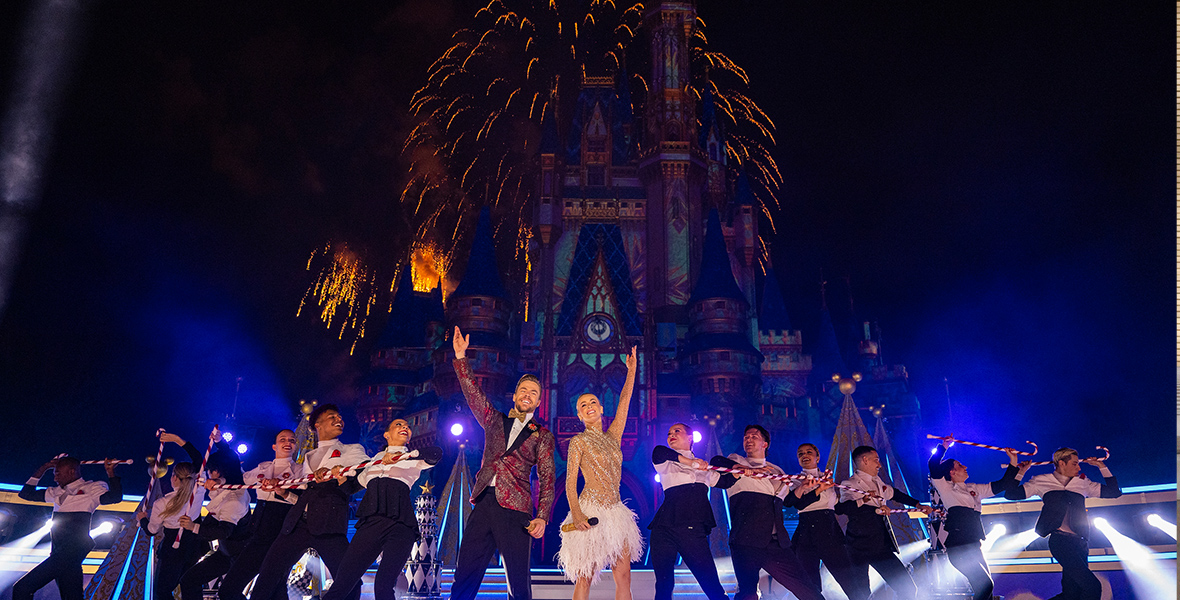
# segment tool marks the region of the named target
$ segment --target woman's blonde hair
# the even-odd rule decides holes
[[[166,505],[162,512],[161,517],[167,517],[176,514],[181,511],[193,493],[193,486],[191,482],[195,473],[195,468],[193,464],[188,462],[180,462],[173,465],[173,474],[178,480],[178,485],[175,489],[175,494]]]

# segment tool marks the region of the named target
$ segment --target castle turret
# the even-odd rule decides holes
[[[512,305],[507,296],[495,258],[489,209],[485,207],[481,211],[463,279],[447,299],[447,334],[448,340],[455,326],[459,327],[463,334],[470,336],[470,346],[467,352],[467,358],[485,394],[493,400],[511,393],[516,373],[516,341],[510,342],[509,335]],[[444,348],[434,356],[439,374],[434,380],[440,396],[461,402],[461,393],[450,362],[453,355]]]
[[[689,377],[694,406],[713,414],[722,414],[719,423],[731,428],[734,413],[752,410],[761,394],[760,367],[763,357],[750,341],[750,306],[734,278],[717,211],[711,210],[708,218],[699,272],[700,277],[688,301],[689,329],[683,357],[685,374]],[[722,436],[730,432],[722,430]]]

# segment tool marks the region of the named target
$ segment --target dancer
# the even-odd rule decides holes
[[[318,442],[316,448],[306,455],[306,467],[316,474],[314,481],[308,483],[306,489],[298,492],[298,501],[286,516],[280,533],[263,560],[251,597],[260,600],[268,599],[284,585],[291,569],[309,547],[315,549],[324,564],[332,574],[337,573],[348,544],[349,497],[361,489],[356,476],[345,473],[345,468],[365,461],[369,458],[360,444],[342,444],[338,438],[343,431],[344,423],[335,404],[327,404],[317,407],[308,417],[316,431]],[[360,596],[358,587],[348,596],[354,600]]]
[[[734,571],[738,584],[735,600],[755,600],[758,596],[759,573],[762,569],[801,600],[823,600],[820,583],[809,575],[792,550],[783,518],[784,499],[791,489],[783,481],[726,474],[721,477],[716,487],[727,490],[732,523],[730,541]],[[743,438],[744,456],[734,453],[727,458],[718,456],[709,461],[716,466],[742,469],[748,475],[763,473],[785,475],[782,469],[766,460],[766,451],[770,443],[770,433],[760,425],[752,424],[745,428]]]
[[[38,468],[18,493],[19,498],[29,502],[47,502],[53,505],[53,526],[50,530],[51,548],[49,556],[17,581],[12,589],[12,600],[33,600],[35,593],[51,581],[56,581],[62,600],[82,600],[84,593],[82,563],[94,544],[90,534],[92,513],[100,505],[122,502],[121,479],[113,473],[117,462],[109,458],[104,463],[109,483],[98,481],[87,481],[80,478],[80,464],[77,459],[66,456],[51,460]],[[52,469],[57,486],[38,490],[37,486],[43,474]]]
[[[954,442],[953,436],[946,436],[935,450],[928,463],[932,485],[940,497],[947,512],[944,526],[948,534],[945,543],[948,557],[953,566],[968,579],[972,589],[974,600],[990,600],[994,586],[981,546],[981,541],[986,537],[982,522],[982,500],[1005,492],[1016,484],[1017,456],[1015,449],[1007,448],[1003,451],[1009,456],[1009,465],[1001,479],[988,484],[966,483],[968,475],[966,466],[956,460],[943,460],[944,455]]]
[[[799,523],[791,539],[796,556],[808,574],[814,581],[822,583],[820,572],[821,560],[850,600],[868,600],[870,592],[866,582],[862,582],[856,575],[849,555],[844,532],[837,521],[835,509],[839,494],[830,481],[794,483],[788,501],[798,509]],[[803,474],[819,479],[822,475],[819,469],[821,457],[817,445],[805,443],[797,447],[797,459]]]
[[[151,535],[161,535],[163,539],[159,543],[153,587],[155,599],[162,600],[173,598],[173,594],[184,572],[194,565],[207,548],[207,544],[194,535],[181,535],[180,519],[183,515],[193,519],[200,515],[206,489],[194,485],[198,467],[204,457],[192,444],[172,433],[165,433],[160,436],[160,441],[180,445],[192,462],[178,462],[173,465],[170,479],[171,491],[156,500],[152,505],[150,512],[140,510],[137,515],[141,528]],[[179,534],[181,539],[178,547],[173,548],[173,543]]]
[[[247,584],[256,576],[269,549],[280,533],[287,514],[298,497],[296,493],[275,487],[278,481],[299,478],[304,475],[303,464],[291,461],[296,445],[296,433],[288,428],[277,433],[272,449],[276,455],[273,461],[264,461],[242,476],[245,484],[264,483],[264,488],[258,491],[256,505],[248,524],[247,540],[244,546],[234,559],[219,587],[218,596],[219,600],[246,600],[243,591]],[[287,591],[283,588],[275,591],[280,600],[285,600]]]
[[[655,600],[671,600],[674,584],[674,569],[678,553],[695,577],[702,591],[709,600],[729,600],[719,581],[717,569],[709,545],[708,536],[716,524],[707,489],[718,484],[719,472],[706,470],[707,462],[694,456],[691,449],[693,442],[693,429],[686,424],[676,423],[670,427],[667,438],[668,446],[657,446],[653,449],[652,460],[664,493],[664,500],[649,525],[651,532],[651,560],[655,577]]]
[[[195,520],[184,514],[179,519],[179,525],[204,542],[219,541],[217,550],[207,554],[185,572],[180,581],[181,595],[185,599],[200,598],[205,584],[226,573],[244,544],[242,531],[245,527],[238,527],[239,522],[249,513],[249,495],[247,489],[222,489],[213,487],[219,484],[230,484],[241,485],[243,481],[241,464],[236,452],[223,440],[219,431],[214,436],[214,452],[208,457],[207,468],[209,475],[203,486],[209,498],[206,510],[208,514]]]
[[[616,600],[630,599],[630,563],[642,559],[643,539],[637,524],[637,516],[622,502],[619,494],[622,470],[621,441],[627,418],[637,366],[636,347],[626,359],[627,375],[619,396],[617,411],[607,432],[602,430],[602,405],[594,394],[581,394],[576,403],[578,416],[586,429],[570,439],[566,478],[566,493],[571,512],[563,524],[558,562],[567,579],[575,582],[573,599],[580,600],[588,599],[590,585],[598,580],[602,569],[609,564],[614,579]],[[577,481],[579,470],[586,481],[581,496],[577,492]],[[597,524],[593,526],[588,522],[589,516],[597,518]],[[574,530],[566,532],[567,524],[573,524]]]
[[[1089,524],[1085,502],[1087,497],[1118,498],[1122,493],[1116,478],[1105,464],[1104,459],[1088,458],[1081,462],[1098,467],[1105,480],[1102,484],[1089,480],[1081,473],[1077,450],[1062,447],[1053,453],[1055,472],[1034,476],[1026,483],[1012,487],[1004,496],[1010,500],[1020,500],[1040,495],[1044,503],[1034,530],[1043,537],[1048,536],[1049,551],[1062,568],[1062,593],[1054,598],[1062,600],[1098,600],[1101,596],[1101,584],[1088,565],[1088,544]],[[1023,477],[1023,471],[1017,477]]]
[[[907,566],[897,556],[899,549],[888,515],[878,514],[877,509],[885,507],[888,500],[916,508],[928,514],[932,511],[931,507],[920,505],[920,501],[887,484],[879,477],[880,459],[875,449],[869,446],[858,446],[851,454],[856,471],[850,479],[841,484],[864,491],[859,493],[841,489],[841,502],[836,505],[836,513],[848,515],[849,519],[846,532],[854,571],[862,589],[869,589],[869,565],[875,569],[901,600],[914,600],[917,590]]]
[[[394,590],[399,574],[403,571],[419,533],[410,487],[417,481],[422,472],[436,464],[442,457],[442,448],[430,447],[410,451],[407,446],[413,433],[405,419],[394,419],[383,435],[389,446],[379,455],[381,463],[367,467],[357,479],[367,489],[357,510],[356,531],[340,564],[332,585],[324,596],[324,600],[342,600],[354,587],[359,590],[361,578],[380,554],[381,560],[374,581],[374,600],[395,600]]]
[[[472,600],[476,596],[491,558],[498,548],[505,566],[509,599],[516,600],[531,600],[530,537],[541,538],[553,508],[555,475],[554,455],[555,441],[551,432],[533,421],[533,413],[540,401],[540,383],[535,376],[525,375],[518,382],[513,396],[514,408],[507,416],[495,409],[480,390],[465,354],[471,341],[456,327],[453,335],[454,369],[469,407],[486,434],[481,466],[477,473],[472,492],[473,509],[464,528],[451,594],[455,600]],[[539,497],[534,518],[530,475],[534,465],[538,475]]]

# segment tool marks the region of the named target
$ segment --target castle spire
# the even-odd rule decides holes
[[[707,298],[726,298],[747,302],[746,298],[737,284],[733,271],[721,228],[718,210],[712,209],[709,213],[707,223],[698,282],[691,294],[688,304],[691,305]]]
[[[764,289],[759,314],[759,327],[763,330],[775,330],[788,331],[792,329],[785,303],[777,278],[773,269],[768,269],[764,284]]]
[[[464,277],[453,293],[452,297],[484,296],[502,299],[507,298],[495,257],[489,207],[483,207],[480,212],[476,231],[470,252]]]

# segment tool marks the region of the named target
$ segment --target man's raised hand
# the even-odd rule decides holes
[[[456,359],[464,359],[466,351],[469,346],[470,342],[469,338],[470,334],[466,336],[462,335],[458,326],[455,326],[452,338],[454,351]]]

